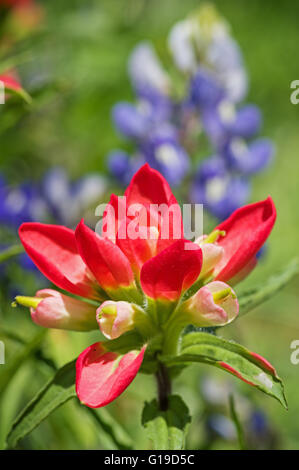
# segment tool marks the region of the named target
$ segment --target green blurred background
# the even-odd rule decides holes
[[[113,148],[124,145],[113,128],[110,117],[111,106],[119,100],[131,99],[133,95],[127,75],[127,59],[132,48],[138,41],[147,39],[153,42],[162,57],[166,55],[166,36],[173,23],[182,18],[202,2],[192,0],[72,0],[47,0],[39,3],[44,10],[42,22],[34,33],[20,39],[13,47],[20,58],[18,69],[24,87],[34,98],[30,110],[25,106],[1,110],[0,130],[1,140],[0,166],[11,181],[20,182],[27,178],[38,180],[46,169],[55,165],[63,165],[74,179],[89,171],[106,171],[106,154]],[[263,134],[274,140],[277,149],[275,162],[271,168],[254,179],[252,200],[259,200],[271,195],[277,207],[277,222],[269,241],[267,255],[247,280],[242,283],[242,290],[263,281],[298,254],[299,224],[299,126],[299,106],[290,103],[290,83],[299,77],[298,34],[299,2],[221,0],[213,2],[232,27],[232,33],[242,49],[250,80],[249,100],[260,106],[264,116]],[[235,340],[264,356],[274,365],[285,382],[289,411],[285,411],[276,401],[229,378],[240,392],[245,395],[266,413],[278,439],[277,447],[281,449],[299,449],[299,367],[290,363],[290,343],[299,337],[298,277],[275,297],[222,331],[224,336]],[[72,401],[56,412],[21,443],[23,448],[61,449],[114,448],[109,435],[97,425],[95,419],[83,407]],[[13,418],[53,372],[52,366],[30,359],[19,364],[11,382],[0,398],[0,447]],[[113,416],[122,421],[136,448],[150,448],[141,430],[142,401],[152,399],[156,393],[152,377],[139,375],[127,392],[107,408]],[[201,423],[202,407],[200,380],[208,371],[206,366],[198,366],[184,371],[175,384],[175,391],[180,391],[195,417],[190,430],[189,446],[196,449],[204,440]],[[94,339],[98,340],[98,334],[78,334],[50,331],[43,343],[43,353],[59,366],[72,359]],[[30,322],[26,309],[12,309],[4,292],[1,299],[1,322],[27,339],[40,330]],[[0,367],[0,375],[23,347],[11,338],[5,338],[7,365]],[[237,448],[237,443],[218,440],[213,448]],[[26,279],[28,283],[28,296],[34,293],[34,281]],[[222,372],[212,372],[217,378],[225,376]]]

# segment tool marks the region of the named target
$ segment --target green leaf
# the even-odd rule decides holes
[[[111,438],[118,449],[123,450],[129,450],[133,449],[133,443],[131,438],[126,431],[113,417],[105,408],[98,409],[86,408],[93,416],[97,422],[106,434]]]
[[[274,397],[287,409],[287,403],[285,398],[283,385],[274,368],[264,359],[260,356],[251,352],[246,348],[238,344],[218,337],[208,333],[197,332],[184,335],[182,342],[181,353],[177,356],[166,356],[159,358],[169,366],[185,363],[186,364],[194,362],[206,363],[222,369],[236,376],[247,383],[257,388],[268,395]]]
[[[161,411],[156,400],[145,404],[142,416],[142,423],[147,432],[148,438],[152,441],[154,450],[179,450],[184,449],[186,435],[191,418],[187,407],[183,401],[179,396],[174,395],[169,397],[169,406],[167,411]]]
[[[53,412],[69,400],[76,397],[75,386],[75,361],[72,361],[61,368],[33,399],[25,408],[17,418],[7,436],[7,448],[15,448],[18,444],[18,442],[29,434],[43,421]],[[86,407],[86,411],[91,413],[104,432],[110,437],[115,445],[119,449],[133,449],[133,444],[131,439],[125,430],[111,415],[106,409],[93,409]]]
[[[117,338],[112,340],[106,341],[103,343],[106,349],[112,352],[117,352],[121,354],[125,354],[130,351],[136,349],[141,349],[144,344],[144,340],[137,331],[133,330],[134,331],[129,331]]]
[[[70,399],[76,396],[75,389],[75,361],[72,361],[60,369],[55,375],[25,408],[17,418],[7,436],[7,447],[11,449],[16,447],[19,441],[25,437],[31,432],[54,411]]]
[[[19,334],[19,332],[14,329],[9,328],[0,326],[0,337],[2,336],[6,339],[13,341],[20,344],[24,346],[28,343],[28,339]],[[41,361],[53,370],[56,371],[57,369],[55,362],[49,357],[46,356],[43,351],[41,347],[39,347],[34,351],[34,355],[35,359]],[[44,330],[44,335],[46,332],[46,330]]]
[[[13,69],[17,66],[19,66],[27,62],[32,61],[32,54],[28,50],[26,51],[14,52],[13,54],[8,57],[7,56],[0,53],[0,74],[4,74],[9,70]]]
[[[231,394],[229,397],[229,404],[230,414],[233,422],[234,422],[238,438],[240,450],[246,450],[246,447],[244,433],[238,414],[236,409],[235,402],[233,395]]]
[[[299,259],[294,259],[282,270],[278,273],[270,277],[267,281],[262,283],[258,286],[242,293],[241,291],[238,295],[238,298],[240,310],[239,316],[243,315],[259,305],[270,298],[276,293],[280,291],[295,275],[299,273]]]
[[[32,100],[31,96],[27,93],[25,89],[22,88],[16,89],[13,87],[8,86],[10,85],[5,85],[5,89],[12,95],[22,98],[28,105],[30,105],[32,104]]]
[[[24,252],[24,249],[22,245],[14,245],[0,252],[0,263],[4,262],[8,260],[12,257],[16,256]]]
[[[21,364],[31,356],[34,355],[39,348],[48,330],[44,329],[36,334],[30,341],[21,348],[18,351],[11,359],[9,363],[2,366],[1,365],[0,385],[0,396],[5,390],[11,380],[19,368]]]

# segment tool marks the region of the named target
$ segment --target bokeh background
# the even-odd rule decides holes
[[[38,182],[49,168],[62,165],[73,180],[92,172],[107,174],[106,154],[113,148],[124,145],[111,122],[111,108],[118,100],[130,100],[133,96],[127,73],[127,59],[134,45],[143,39],[151,40],[161,55],[165,54],[167,33],[174,22],[184,17],[202,2],[191,0],[72,0],[49,0],[37,2],[40,8],[37,25],[28,32],[12,20],[5,24],[5,47],[9,44],[23,86],[33,98],[32,105],[21,104],[15,99],[0,108],[0,170],[11,183],[17,184],[31,180]],[[264,117],[263,133],[275,141],[277,158],[269,169],[254,178],[252,202],[271,195],[277,207],[278,217],[265,254],[258,267],[242,284],[242,290],[262,282],[298,255],[299,223],[299,131],[299,106],[290,103],[290,82],[299,78],[298,41],[299,4],[295,2],[228,0],[224,2],[215,0],[214,4],[231,25],[233,34],[241,47],[250,80],[249,100],[260,106]],[[234,339],[267,358],[277,369],[285,384],[290,411],[285,411],[277,402],[218,371],[212,371],[205,366],[189,367],[176,381],[174,390],[182,394],[194,417],[190,430],[188,448],[239,448],[231,424],[224,419],[214,426],[210,418],[216,415],[228,416],[227,388],[233,387],[241,419],[249,433],[252,426],[256,440],[251,436],[253,447],[299,449],[299,365],[293,365],[290,360],[292,340],[299,339],[298,282],[298,277],[264,304],[221,331],[225,337]],[[16,415],[53,373],[54,369],[72,359],[94,340],[98,340],[98,332],[89,334],[48,331],[34,355],[22,356],[24,344],[40,332],[40,328],[32,324],[26,309],[14,309],[10,306],[16,285],[32,296],[39,281],[15,264],[1,285],[0,310],[0,338],[6,344],[6,365],[0,365],[0,377],[14,363],[12,378],[0,392],[0,447],[4,446],[5,435]],[[41,449],[61,449],[116,448],[107,430],[99,425],[89,412],[73,400],[62,407],[20,443],[22,448]],[[110,420],[121,421],[128,439],[137,448],[151,448],[141,429],[142,402],[155,397],[155,385],[151,377],[139,375],[127,392],[107,408]],[[115,187],[115,183],[108,179],[105,201]],[[218,394],[213,403],[208,400],[216,386]]]

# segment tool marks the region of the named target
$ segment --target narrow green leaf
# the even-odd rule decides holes
[[[6,326],[2,326],[1,324],[0,331],[0,337],[4,337],[8,339],[16,342],[23,345],[27,343],[28,342],[28,338],[23,337],[19,332],[12,328],[7,328]]]
[[[233,395],[231,394],[229,397],[229,405],[231,417],[235,425],[236,430],[238,438],[240,450],[246,450],[246,447],[244,433],[238,414],[236,409],[235,402]]]
[[[70,399],[76,397],[75,386],[75,361],[72,361],[60,369],[55,375],[24,409],[13,424],[11,429],[7,437],[7,447],[11,449],[16,447],[19,441],[29,434],[43,421],[52,413]],[[106,409],[93,409],[86,407],[86,411],[91,413],[104,432],[110,437],[118,449],[133,449],[133,444],[131,439],[126,431],[112,416]]]
[[[158,406],[157,399],[145,404],[142,416],[142,423],[147,432],[148,438],[152,441],[154,450],[180,450],[185,448],[185,440],[189,424],[191,420],[187,406],[179,396],[174,395],[169,397],[169,406],[167,411],[161,411]]]
[[[19,334],[19,332],[9,328],[0,326],[0,337],[4,336],[3,337],[20,344],[22,345],[26,345],[28,343],[28,339]],[[35,359],[41,361],[53,370],[56,371],[57,369],[55,362],[49,357],[46,356],[43,351],[41,347],[40,347],[34,351],[34,355]]]
[[[270,298],[276,293],[280,291],[295,275],[299,273],[299,259],[294,259],[282,270],[278,273],[270,277],[267,281],[262,283],[258,286],[247,291],[238,293],[238,298],[240,310],[239,316],[243,315],[259,305]]]
[[[76,396],[75,389],[75,361],[72,361],[60,369],[55,375],[25,408],[17,418],[7,436],[7,447],[11,449],[16,447],[19,441],[25,437],[31,432],[54,411],[70,399]]]
[[[22,98],[26,103],[26,104],[30,105],[32,104],[32,100],[31,96],[27,93],[25,89],[22,88],[16,89],[7,85],[5,85],[5,89],[12,95]]]
[[[22,245],[20,244],[18,245],[14,245],[0,252],[0,263],[2,263],[8,260],[12,257],[16,256],[24,252],[24,249]]]
[[[227,371],[247,383],[255,387],[278,400],[287,409],[287,403],[285,398],[283,385],[275,370],[270,363],[257,354],[253,353],[246,348],[238,344],[218,337],[208,333],[198,332],[185,335],[182,341],[181,353],[178,356],[164,357],[159,358],[169,366],[185,363],[199,362],[209,364]]]
[[[133,330],[134,331],[129,331],[117,338],[112,340],[106,341],[103,343],[106,349],[112,352],[117,352],[121,354],[124,354],[132,350],[137,349],[141,349],[144,343],[143,339],[137,331]]]
[[[86,408],[93,416],[97,422],[103,430],[112,440],[116,446],[120,450],[129,450],[133,449],[133,443],[131,438],[126,431],[120,424],[119,422],[115,420],[111,414],[104,408],[98,409]]]
[[[11,380],[19,368],[21,364],[31,356],[35,354],[44,338],[48,330],[44,329],[36,334],[30,341],[21,348],[18,351],[13,357],[8,364],[1,366],[0,385],[0,396],[5,390]]]
[[[5,53],[5,55],[1,54],[0,57],[0,74],[4,74],[9,70],[13,69],[17,66],[19,66],[27,62],[32,61],[32,53],[29,51],[23,51],[19,52],[14,52],[14,54],[7,57]]]

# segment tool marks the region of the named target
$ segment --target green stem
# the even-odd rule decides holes
[[[185,326],[185,324],[170,324],[164,334],[163,352],[163,355],[176,355],[178,352],[179,342],[180,336]]]
[[[159,407],[161,411],[166,411],[168,408],[168,398],[171,393],[171,382],[168,373],[167,369],[164,364],[160,363],[159,366],[156,376],[157,381],[158,393]]]
[[[24,252],[24,249],[22,245],[20,244],[18,245],[14,245],[0,252],[0,263],[4,262],[8,260],[12,257],[16,256]]]
[[[190,323],[190,318],[181,311],[178,306],[174,311],[168,320],[163,327],[164,332],[164,336],[163,355],[175,355],[178,353],[179,343],[180,336],[185,327]]]
[[[246,450],[246,446],[245,441],[243,429],[236,410],[234,398],[232,394],[229,397],[229,404],[230,412],[231,416],[236,428],[239,444],[240,450]]]

